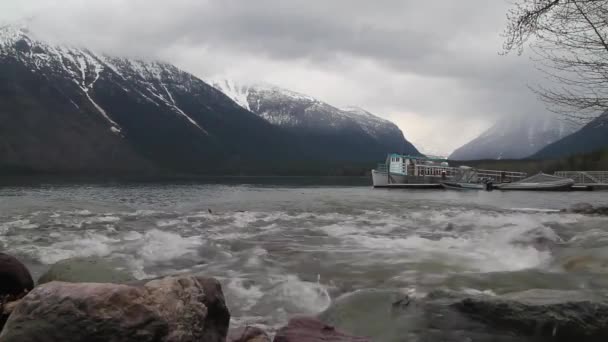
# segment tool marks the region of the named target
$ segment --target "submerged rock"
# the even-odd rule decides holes
[[[83,282],[106,283],[125,283],[136,280],[129,272],[118,269],[117,266],[101,258],[92,258],[73,258],[60,261],[51,266],[49,270],[38,279],[38,284],[42,284],[54,281],[58,281],[78,283]]]
[[[585,213],[590,212],[595,208],[589,203],[579,203],[572,205],[567,211],[575,213]]]
[[[576,291],[536,290],[531,290],[490,299],[484,298],[467,298],[452,305],[461,312],[478,321],[483,322],[494,328],[515,333],[521,336],[534,337],[536,341],[608,341],[608,303],[604,302],[602,298]]]
[[[288,325],[280,329],[277,333],[273,341],[276,342],[315,342],[319,341],[332,342],[370,342],[371,340],[361,337],[353,336],[337,330],[333,327],[313,318],[303,317],[294,318],[289,321]]]
[[[180,276],[152,280],[141,286],[133,286],[116,284],[51,282],[40,286],[29,293],[14,310],[0,336],[1,341],[6,342],[115,341],[148,341],[161,342],[198,341],[225,342],[230,317],[219,282],[215,279],[190,276]]]
[[[34,287],[34,283],[29,271],[20,261],[13,257],[4,253],[0,253],[0,331],[1,331],[14,305],[14,301],[19,299],[26,295]]]
[[[537,290],[494,296],[481,295],[473,296],[459,293],[438,291],[431,293],[424,298],[409,298],[396,291],[365,290],[356,292],[338,299],[328,310],[320,315],[321,320],[356,335],[368,336],[375,341],[472,341],[479,342],[502,341],[509,342],[522,341],[526,342],[559,341],[608,341],[608,304],[601,298],[581,292],[549,290]]]
[[[604,215],[608,215],[608,207],[595,207],[591,204],[587,203],[578,203],[565,210],[566,212],[582,214],[587,214]]]

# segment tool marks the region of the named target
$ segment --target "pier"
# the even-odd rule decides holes
[[[569,178],[575,181],[574,187],[580,189],[587,188],[592,190],[595,189],[608,189],[608,171],[558,171],[553,174],[560,177]]]

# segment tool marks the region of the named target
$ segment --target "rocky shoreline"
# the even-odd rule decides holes
[[[213,278],[190,274],[177,275],[142,281],[138,281],[98,259],[68,259],[53,265],[40,279],[36,288],[28,271],[16,258],[0,253],[0,275],[2,295],[0,342],[135,341],[287,342],[332,341],[509,341],[608,341],[608,303],[605,297],[580,291],[534,290],[500,295],[470,294],[436,291],[421,297],[409,296],[396,290],[358,290],[335,299],[329,309],[315,317],[294,317],[271,338],[270,334],[256,327],[247,327],[230,330],[230,313],[219,282]]]

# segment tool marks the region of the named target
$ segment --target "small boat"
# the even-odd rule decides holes
[[[453,179],[455,180],[441,182],[441,184],[445,189],[454,190],[491,190],[492,188],[491,181],[478,177],[477,171],[473,168],[466,166],[460,166],[459,169],[458,176]]]
[[[496,185],[495,188],[502,190],[517,190],[540,191],[560,191],[569,190],[576,183],[571,179],[541,173],[516,182]]]
[[[470,183],[456,182],[442,182],[441,184],[445,189],[454,190],[485,190],[487,185],[483,184]]]

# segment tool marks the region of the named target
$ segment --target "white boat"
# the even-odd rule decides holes
[[[445,159],[438,159],[419,156],[414,156],[395,154],[388,154],[385,164],[379,164],[377,168],[371,171],[372,176],[373,186],[377,188],[411,188],[415,189],[432,188],[442,188],[440,182],[450,179],[455,173],[456,168],[450,167]]]
[[[516,182],[496,185],[495,188],[502,190],[517,190],[540,191],[553,191],[568,190],[576,183],[571,179],[541,173]]]
[[[444,187],[441,183],[481,183],[474,185],[462,185],[462,187],[470,188],[485,189],[488,182],[497,183],[503,182],[507,180],[523,179],[526,175],[525,173],[494,170],[488,170],[474,169],[474,178],[463,180],[456,180],[456,177],[463,174],[463,170],[470,170],[473,168],[467,167],[451,167],[446,159],[417,156],[404,155],[393,153],[387,156],[385,163],[379,164],[377,168],[371,171],[373,186],[376,188],[385,188],[440,189]]]
[[[449,181],[444,181],[440,183],[445,189],[454,190],[491,190],[492,187],[491,182],[485,179],[478,176],[477,171],[473,168],[465,166],[460,166],[458,174],[453,180]]]
[[[462,182],[442,182],[441,184],[445,189],[454,190],[483,190],[487,189],[487,185],[485,184],[470,183]]]

